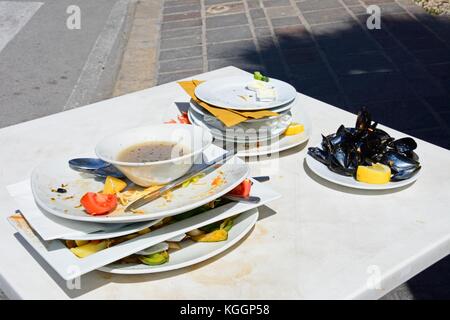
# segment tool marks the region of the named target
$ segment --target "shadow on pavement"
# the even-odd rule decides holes
[[[450,256],[447,256],[415,277],[408,281],[408,287],[415,299],[450,299],[450,277],[448,276],[450,273]]]
[[[256,48],[242,48],[233,54],[242,56],[237,66],[250,72],[261,70],[272,76],[292,83],[298,91],[351,112],[356,113],[363,105],[368,108],[376,121],[388,126],[446,148],[450,148],[450,17],[437,17],[426,14],[417,18],[433,27],[432,32],[406,13],[382,17],[381,29],[370,30],[365,27],[366,15],[359,16],[362,26],[353,19],[336,23],[313,25],[310,32],[302,25],[275,28],[275,37],[267,36],[257,38],[260,50],[259,55]]]

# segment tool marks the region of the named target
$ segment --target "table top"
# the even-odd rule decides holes
[[[320,143],[322,133],[334,132],[339,124],[354,125],[355,115],[301,94],[298,98],[308,112],[313,124],[312,137],[308,143],[280,153],[279,157],[261,157],[259,161],[249,160],[253,175],[271,175],[270,187],[282,194],[282,198],[260,209],[260,219],[251,234],[238,244],[219,256],[194,266],[166,273],[130,276],[109,274],[95,271],[83,276],[78,289],[62,280],[15,232],[5,219],[17,209],[6,190],[6,186],[28,178],[34,166],[53,157],[92,153],[95,145],[102,137],[122,129],[149,124],[161,123],[172,110],[175,102],[188,102],[188,95],[174,82],[6,128],[0,130],[1,155],[0,160],[0,249],[4,256],[0,264],[0,286],[10,298],[35,299],[75,298],[92,299],[335,299],[377,299],[448,254],[450,241],[450,151],[417,139],[419,153],[423,167],[419,180],[410,186],[399,190],[369,192],[337,186],[320,179],[308,170],[304,163],[307,147]],[[205,80],[226,76],[240,75],[244,72],[232,66],[199,75],[195,78]],[[395,137],[406,136],[402,133],[386,128]]]

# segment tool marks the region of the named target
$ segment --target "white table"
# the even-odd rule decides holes
[[[271,174],[271,186],[282,194],[282,198],[261,209],[262,218],[248,238],[224,254],[194,267],[156,275],[118,276],[96,271],[81,277],[81,289],[69,290],[66,285],[50,267],[14,235],[14,231],[5,218],[17,209],[6,192],[6,186],[28,178],[34,165],[56,156],[90,153],[98,140],[114,131],[147,124],[160,123],[174,108],[174,101],[188,101],[188,97],[175,82],[6,128],[0,130],[0,211],[2,215],[0,222],[0,287],[12,298],[75,298],[196,299],[259,299],[307,299],[320,298],[343,299],[377,299],[448,254],[450,249],[450,152],[434,145],[418,140],[423,171],[419,180],[410,187],[397,192],[367,192],[348,189],[327,183],[308,172],[304,165],[306,145],[282,153],[280,158],[251,163],[253,175]],[[308,145],[315,145],[321,140],[320,134],[335,131],[339,124],[353,125],[356,116],[306,96],[299,95],[313,122],[313,134]],[[197,79],[211,79],[215,77],[239,75],[244,72],[233,67],[229,67],[200,75]],[[402,137],[401,133],[388,129],[395,137]]]

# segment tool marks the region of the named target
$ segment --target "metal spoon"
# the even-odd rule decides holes
[[[97,158],[75,158],[68,161],[70,167],[75,170],[83,169],[88,170],[95,170],[101,168],[106,167],[110,165],[109,163]]]
[[[98,177],[105,178],[108,176],[112,176],[117,178],[121,178],[125,177],[119,170],[112,165],[100,159],[94,158],[78,158],[69,160],[69,165],[73,170],[85,173],[94,175]]]
[[[97,176],[105,178],[108,176],[111,176],[117,178],[125,178],[125,175],[121,172],[115,167],[113,165],[109,165],[109,166],[102,168],[100,168],[94,171],[94,174]]]

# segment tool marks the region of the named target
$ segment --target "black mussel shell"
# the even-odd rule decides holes
[[[411,169],[420,167],[420,166],[419,162],[409,158],[402,154],[395,151],[387,151],[382,157],[380,162],[386,165],[387,165],[396,173]]]
[[[355,150],[351,148],[346,148],[342,146],[338,146],[330,156],[330,164],[334,169],[338,171],[342,171],[348,173],[345,175],[350,175],[355,172],[358,165],[358,156]]]
[[[350,163],[349,152],[340,146],[338,146],[334,151],[332,154],[332,158],[334,158],[339,165],[343,168],[348,168],[348,167]]]
[[[405,157],[406,156],[411,159],[415,161],[419,162],[419,156],[414,151],[410,151],[412,152],[405,153]]]
[[[324,151],[329,153],[330,151],[331,153],[332,147],[329,136],[326,136],[322,135],[322,147]]]
[[[390,142],[394,140],[388,133],[380,129],[376,128],[371,133],[371,135],[375,136],[383,143],[385,143]]]
[[[399,181],[408,179],[418,173],[421,168],[420,166],[416,167],[412,167],[399,172],[394,173],[391,177],[391,181],[396,182],[394,181]]]
[[[397,151],[404,154],[410,153],[417,148],[417,144],[415,140],[414,139],[409,137],[405,137],[405,138],[398,139],[391,142],[390,146]]]
[[[360,131],[364,131],[368,129],[370,127],[371,123],[371,116],[369,112],[364,108],[358,113],[356,124],[355,126],[356,130]]]
[[[342,167],[340,163],[337,162],[336,158],[332,156],[331,159],[330,163],[328,167],[331,171],[337,173],[341,175],[350,176],[354,176],[356,169],[352,168],[346,168]]]
[[[335,134],[330,134],[327,138],[330,143],[331,146],[333,147],[339,145],[344,141],[346,136],[345,133],[345,127],[342,125],[341,125]]]
[[[341,125],[338,129],[336,133],[331,135],[327,136],[327,138],[332,148],[343,144],[348,145],[352,144],[354,141],[354,132],[355,131],[350,128],[346,128],[345,126]]]
[[[384,151],[383,151],[376,153],[372,154],[370,158],[366,161],[367,165],[372,165],[372,164],[381,162],[381,158],[382,159],[384,155]]]
[[[330,162],[329,158],[329,153],[319,148],[315,147],[312,147],[308,148],[308,154],[316,160],[328,166]]]

